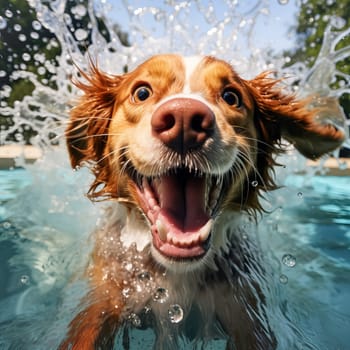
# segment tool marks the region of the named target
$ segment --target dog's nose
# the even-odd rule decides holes
[[[162,141],[166,145],[178,153],[186,153],[188,150],[200,147],[213,133],[215,128],[215,116],[212,110],[205,104],[197,100],[189,98],[174,98],[160,105],[154,113],[151,120],[151,124],[153,135]]]

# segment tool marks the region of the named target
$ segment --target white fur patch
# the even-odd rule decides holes
[[[203,59],[203,57],[201,56],[193,56],[191,57],[184,57],[183,59],[185,67],[185,82],[183,92],[184,93],[186,94],[191,92],[190,87],[190,80],[192,76],[193,73],[199,64]]]
[[[184,92],[182,93],[171,95],[163,99],[156,105],[155,110],[161,105],[165,103],[174,99],[178,99],[180,98],[187,99],[191,99],[196,100],[206,105],[210,110],[214,112],[213,105],[209,103],[206,99],[201,96],[200,94],[196,93],[187,92],[187,93]]]

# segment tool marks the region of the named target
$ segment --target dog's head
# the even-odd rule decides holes
[[[259,193],[275,188],[270,169],[274,164],[274,155],[281,151],[281,137],[288,139],[305,157],[316,158],[338,147],[344,139],[344,133],[332,125],[321,125],[316,122],[316,111],[306,108],[306,101],[298,101],[293,97],[282,92],[277,86],[278,82],[263,74],[252,80],[245,80],[239,77],[230,65],[223,61],[211,57],[197,58],[185,58],[175,55],[159,55],[148,60],[132,72],[119,76],[106,75],[93,66],[89,75],[85,75],[86,82],[77,84],[84,92],[77,106],[72,110],[70,123],[66,132],[71,160],[74,167],[85,162],[90,163],[96,178],[90,189],[90,196],[94,198],[114,198],[141,212],[140,220],[150,238],[155,259],[167,266],[186,261],[200,260],[212,249],[219,249],[225,238],[214,235],[224,235],[220,220],[243,210],[252,211],[261,209],[258,201]]]

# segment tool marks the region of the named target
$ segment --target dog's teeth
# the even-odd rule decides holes
[[[151,189],[148,181],[146,177],[143,177],[142,180],[142,186],[144,190],[146,190],[150,191]]]
[[[208,238],[211,231],[212,226],[213,222],[213,220],[211,219],[200,229],[199,234],[199,236],[202,242],[204,242]]]
[[[175,236],[174,235],[171,239],[171,243],[175,245],[180,245],[180,240]]]
[[[151,208],[155,208],[157,205],[158,204],[156,200],[152,197],[153,198],[149,198],[148,201],[148,203],[150,207]]]
[[[166,242],[167,238],[167,232],[166,228],[162,222],[162,221],[158,219],[156,222],[156,225],[159,237],[162,240],[160,241]]]

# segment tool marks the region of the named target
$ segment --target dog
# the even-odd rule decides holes
[[[91,288],[70,324],[59,349],[113,349],[117,333],[123,331],[122,346],[129,349],[128,332],[132,327],[151,328],[156,338],[153,347],[157,349],[178,349],[181,336],[191,342],[220,338],[226,339],[226,349],[276,349],[276,339],[266,318],[265,297],[256,277],[264,275],[258,248],[250,238],[247,223],[255,222],[262,211],[260,196],[276,188],[273,172],[276,155],[285,151],[285,139],[307,158],[316,159],[340,146],[345,138],[344,132],[331,123],[323,124],[316,121],[320,109],[310,107],[310,99],[300,100],[282,89],[280,80],[270,78],[266,72],[251,80],[242,79],[227,62],[213,57],[184,57],[174,54],[153,56],[134,70],[121,75],[108,75],[92,63],[88,74],[81,72],[82,78],[76,84],[84,93],[72,110],[66,135],[72,167],[89,166],[95,177],[87,195],[93,200],[112,200],[104,221],[94,234],[95,244],[86,274]]]

